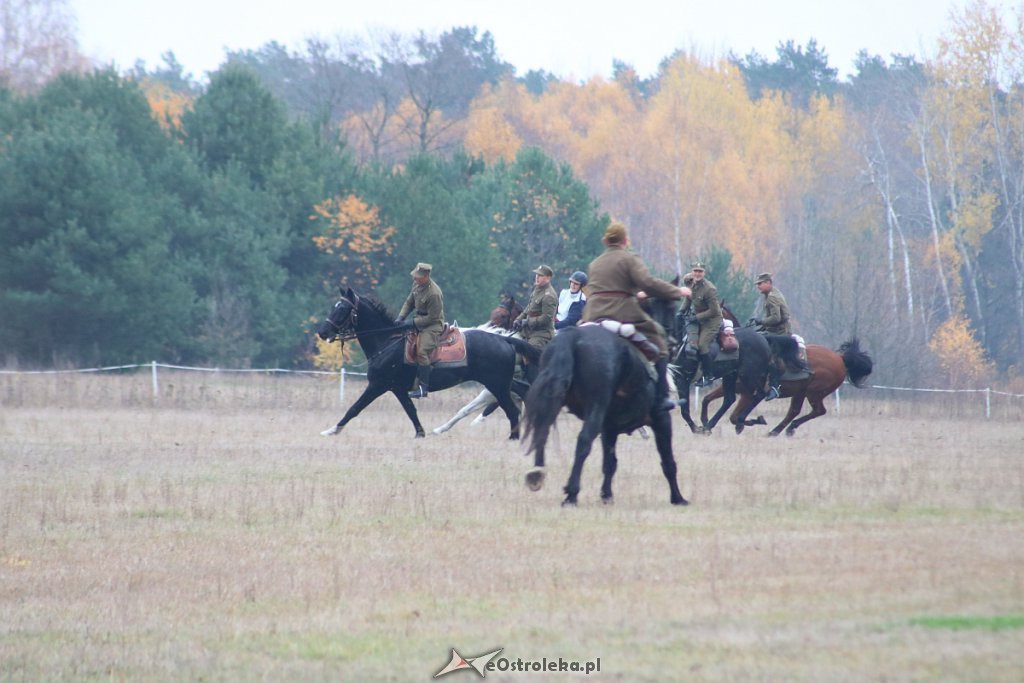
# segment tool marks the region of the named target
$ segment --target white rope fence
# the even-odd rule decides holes
[[[339,380],[339,401],[344,402],[346,377],[351,376],[367,377],[366,373],[354,372],[343,367],[340,371],[293,370],[280,368],[247,369],[225,368],[214,368],[178,365],[160,363],[154,360],[149,363],[62,370],[40,370],[34,371],[0,370],[0,375],[48,375],[94,373],[129,369],[150,368],[153,399],[158,398],[160,393],[158,368],[177,370],[213,373],[288,374],[330,376],[337,376]],[[995,395],[1013,398],[1024,398],[1024,394],[1018,394],[1000,391],[989,387],[977,389],[954,389],[903,387],[879,385],[865,385],[865,388],[896,391],[951,394],[960,393],[979,393],[984,395],[986,419],[991,417],[991,396]],[[835,398],[836,411],[840,412],[841,392],[838,388],[834,394]],[[699,402],[699,390],[695,402]]]
[[[980,389],[950,389],[930,388],[900,387],[880,385],[865,385],[863,388],[911,392],[938,393],[954,394],[957,393],[980,393],[984,395],[985,409],[985,418],[991,418],[991,396],[994,394],[1014,398],[1024,398],[1024,394],[1018,394],[999,391],[988,387]],[[840,412],[840,387],[834,393],[835,399],[836,411]]]
[[[149,363],[62,370],[42,370],[32,371],[0,370],[0,375],[51,375],[93,373],[128,369],[151,368],[152,397],[156,400],[159,396],[159,381],[158,368],[178,370],[214,373],[287,374],[333,376],[339,376],[339,401],[343,403],[347,376],[358,376],[365,377],[366,373],[354,372],[342,367],[340,371],[293,370],[278,368],[248,369],[195,367],[160,363],[154,360]]]

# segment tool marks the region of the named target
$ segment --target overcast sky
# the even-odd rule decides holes
[[[515,66],[519,75],[539,68],[576,81],[595,75],[610,76],[613,58],[631,63],[644,78],[654,73],[659,62],[679,47],[707,55],[746,54],[753,50],[773,59],[778,42],[791,39],[801,46],[814,37],[842,78],[850,73],[857,50],[864,49],[887,58],[892,52],[934,57],[937,37],[947,30],[951,9],[966,6],[967,0],[634,0],[292,0],[285,1],[238,0],[68,0],[78,19],[80,47],[91,57],[126,70],[141,58],[152,68],[169,49],[194,77],[201,78],[221,64],[226,50],[251,49],[275,40],[290,48],[301,49],[304,39],[311,36],[362,35],[381,30],[436,33],[455,26],[471,25],[493,34],[498,55]],[[992,2],[1010,15],[1011,2]]]

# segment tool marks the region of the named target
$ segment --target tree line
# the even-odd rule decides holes
[[[539,70],[521,76],[501,58],[490,34],[462,26],[438,35],[381,35],[373,45],[346,37],[312,39],[296,50],[275,43],[230,54],[206,84],[199,84],[168,52],[162,65],[71,76],[3,95],[5,192],[16,211],[4,211],[3,259],[37,258],[55,274],[73,271],[60,286],[4,275],[2,304],[23,327],[5,326],[2,342],[16,357],[38,361],[135,348],[145,356],[162,337],[160,350],[185,359],[302,362],[302,320],[320,310],[326,290],[342,279],[379,292],[386,302],[401,300],[411,262],[434,260],[455,317],[476,322],[493,305],[498,289],[526,290],[529,269],[543,260],[567,274],[593,258],[607,214],[629,223],[637,249],[661,275],[683,271],[695,256],[712,260],[710,275],[742,317],[754,311],[753,275],[771,270],[795,312],[797,329],[810,341],[833,345],[856,333],[878,358],[881,381],[975,383],[994,375],[1017,377],[1024,344],[1024,120],[1022,31],[983,1],[954,14],[933,59],[859,54],[853,75],[841,83],[819,44],[780,43],[773,58],[752,54],[715,59],[681,51],[666,57],[655,75],[642,79],[627,63],[615,62],[611,77],[571,83]],[[95,239],[97,254],[147,248],[139,260],[167,265],[150,273],[97,267],[97,279],[167,277],[159,293],[141,287],[178,317],[156,316],[156,323],[182,331],[182,339],[150,334],[123,287],[90,281],[82,260],[68,254]],[[70,154],[64,134],[117,160],[88,168],[104,177],[33,214],[26,202],[59,191],[46,153]],[[32,316],[42,307],[59,308],[72,294],[105,301],[101,315],[84,315],[79,343],[25,343],[22,330],[48,338],[54,324]],[[134,138],[110,123],[115,93],[133,108]],[[44,167],[31,187],[10,149]],[[115,346],[134,335],[110,327],[109,320],[130,320],[142,338]],[[86,212],[84,196],[101,189],[111,194]],[[115,236],[123,230],[153,238],[128,243]],[[75,116],[92,138],[71,133]]]

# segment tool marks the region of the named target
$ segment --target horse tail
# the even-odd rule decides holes
[[[516,352],[520,353],[529,363],[539,363],[541,351],[523,340],[512,336],[502,336],[500,337],[510,344]]]
[[[873,362],[868,354],[860,349],[859,340],[855,337],[843,343],[837,351],[842,357],[850,382],[857,387],[862,387],[865,379],[873,372]]]
[[[525,404],[525,426],[523,438],[529,443],[527,454],[534,453],[546,443],[550,430],[554,426],[562,407],[573,378],[575,362],[575,342],[580,330],[574,326],[561,330],[545,351],[545,363],[536,379],[532,382]]]

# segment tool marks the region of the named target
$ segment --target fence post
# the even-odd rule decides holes
[[[158,386],[158,376],[157,363],[154,359],[151,363],[152,391],[153,398],[154,400],[158,398],[159,389]]]
[[[991,388],[987,387],[984,391],[985,395],[985,415],[987,419],[990,418],[990,406]]]
[[[343,365],[340,371],[339,384],[339,402],[344,405],[345,379],[346,374],[344,366]]]

